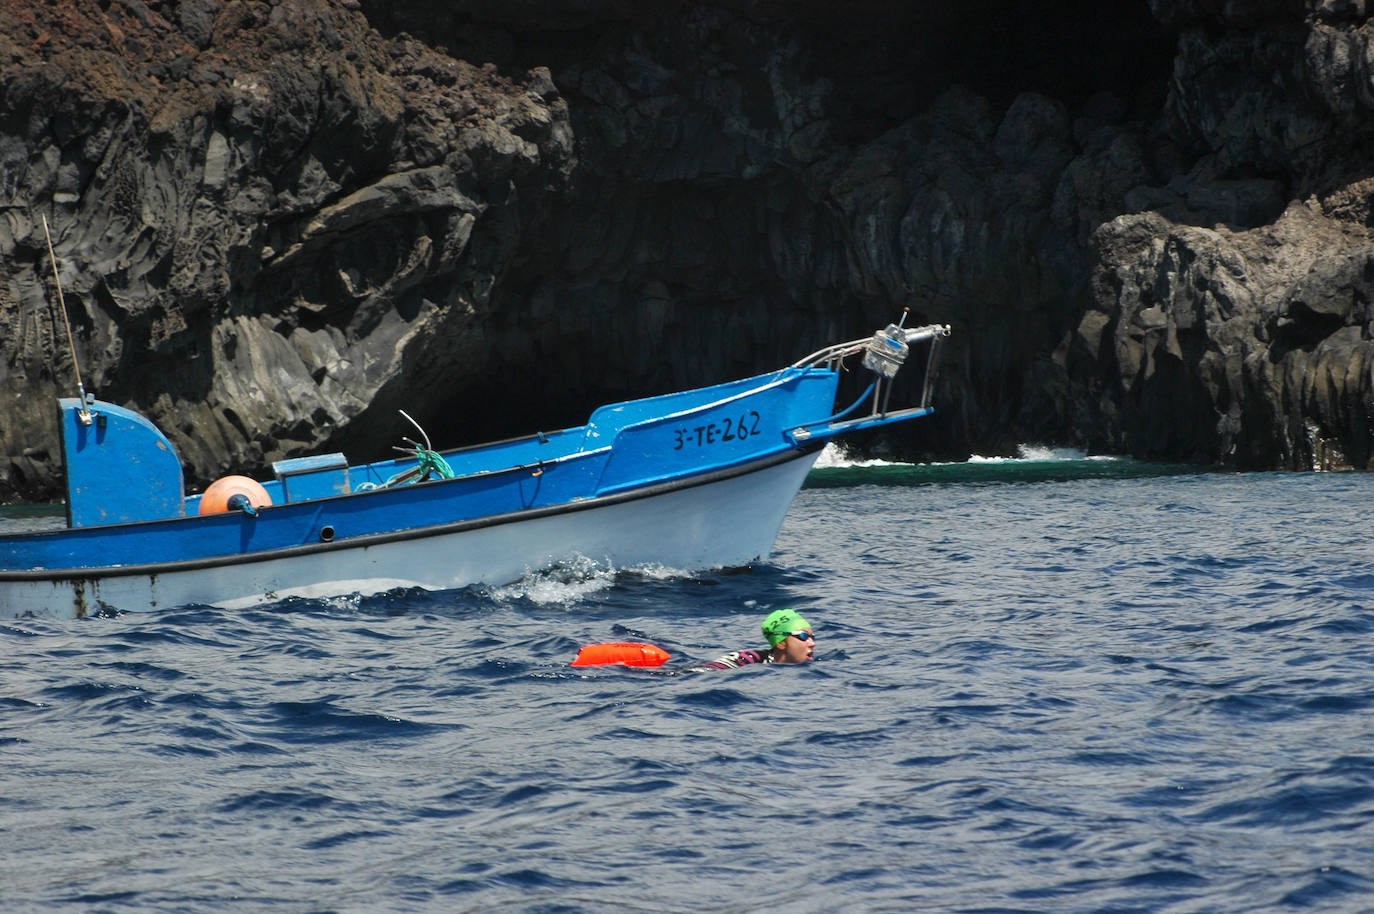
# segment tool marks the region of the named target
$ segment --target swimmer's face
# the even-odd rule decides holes
[[[810,628],[791,633],[777,647],[781,649],[782,655],[777,662],[790,663],[799,663],[813,660],[815,645],[815,638]]]

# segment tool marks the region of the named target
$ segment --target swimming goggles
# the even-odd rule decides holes
[[[791,632],[788,634],[804,642],[810,640],[814,640],[814,633],[803,630]]]

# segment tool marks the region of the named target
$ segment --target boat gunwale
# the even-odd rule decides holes
[[[136,565],[85,566],[50,569],[0,569],[0,582],[29,581],[67,581],[152,575],[286,559],[304,555],[360,548],[457,533],[617,505],[732,479],[801,459],[822,449],[825,440],[795,446],[741,463],[628,490],[550,505],[476,518],[273,549]],[[61,535],[69,530],[39,532],[31,535]],[[114,525],[102,529],[145,526],[135,523]],[[455,480],[436,480],[422,485],[441,485]],[[350,493],[329,498],[339,499],[367,493]]]
[[[795,370],[791,368],[783,368],[775,372],[747,380],[767,378],[758,386],[705,403],[690,407],[671,413],[654,415],[622,426],[617,431],[617,437],[627,431],[637,430],[654,425],[677,420],[713,410],[742,399],[760,394],[785,384],[789,381],[804,377],[809,369]],[[821,372],[836,373],[827,369],[816,369]]]
[[[309,505],[317,505],[390,493],[410,492],[416,489],[490,478],[506,474],[543,470],[584,458],[601,456],[610,451],[613,447],[609,444],[592,450],[580,451],[530,463],[488,470],[479,470],[459,476],[421,480],[398,486],[379,486],[342,493],[260,506],[257,511],[270,517],[272,512]],[[146,528],[158,525],[204,521],[236,517],[234,512],[222,511],[203,515],[189,514],[143,521],[127,521],[117,523],[0,534],[0,542],[45,538],[57,538],[78,533],[111,531],[117,532],[124,528]],[[188,501],[201,498],[201,494],[187,496]],[[0,579],[8,571],[0,567]],[[373,465],[359,465],[360,469]]]

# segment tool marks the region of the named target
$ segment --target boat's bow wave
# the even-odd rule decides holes
[[[577,555],[574,559],[560,562],[546,568],[531,571],[517,581],[505,585],[484,587],[479,590],[492,600],[499,603],[528,602],[541,605],[563,605],[575,603],[601,593],[615,586],[617,571],[611,564]]]
[[[579,556],[545,568],[529,572],[519,580],[506,585],[473,588],[498,604],[526,601],[537,605],[562,606],[576,604],[595,597],[613,588],[643,582],[685,581],[699,577],[699,573],[655,563],[618,568],[608,561]]]
[[[528,572],[518,580],[502,585],[477,584],[448,590],[428,590],[417,587],[400,587],[368,595],[356,593],[326,597],[290,597],[261,606],[265,612],[384,615],[443,612],[474,602],[494,607],[518,604],[552,607],[568,607],[602,598],[606,592],[618,587],[634,588],[644,584],[686,582],[708,582],[712,579],[703,573],[674,568],[655,563],[619,568],[606,561],[577,556],[571,559]],[[732,569],[718,569],[713,574],[728,573]]]

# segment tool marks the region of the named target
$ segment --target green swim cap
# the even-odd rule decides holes
[[[787,608],[774,611],[762,622],[762,631],[764,636],[768,641],[771,647],[775,647],[794,631],[811,628],[810,624],[799,614],[794,609]]]

